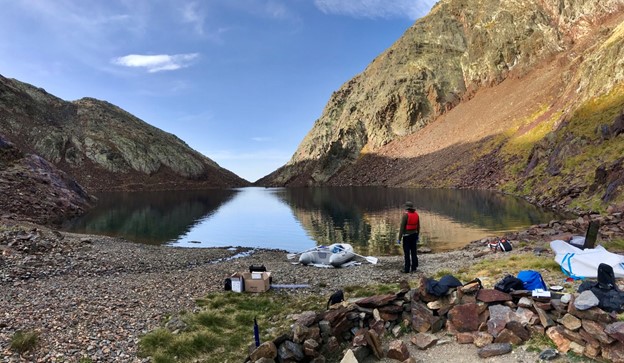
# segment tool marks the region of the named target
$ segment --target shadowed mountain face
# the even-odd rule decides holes
[[[95,198],[87,194],[85,190],[66,174],[39,156],[24,153],[0,135],[0,217],[30,221],[42,224],[58,224],[64,219],[80,215],[95,204]]]
[[[72,176],[91,191],[116,190],[164,190],[239,187],[249,183],[192,149],[177,137],[147,124],[134,116],[107,102],[86,98],[72,102],[67,102],[49,94],[44,90],[21,82],[0,76],[0,133],[24,151],[39,155],[57,166]]]
[[[419,20],[391,47],[372,61],[365,71],[346,83],[332,95],[322,114],[286,165],[258,181],[259,185],[299,186],[306,185],[368,185],[491,188],[525,196],[540,204],[567,207],[624,206],[624,193],[617,192],[624,181],[621,153],[623,142],[621,119],[624,107],[624,0],[589,1],[527,0],[514,1],[486,0],[441,0],[429,15]],[[589,155],[603,155],[599,160]]]

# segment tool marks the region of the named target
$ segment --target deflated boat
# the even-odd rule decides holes
[[[333,244],[328,246],[320,246],[311,251],[303,252],[299,258],[299,262],[304,265],[318,264],[329,265],[335,267],[339,267],[354,258],[355,254],[354,253],[353,248],[350,244],[341,243],[337,244]]]

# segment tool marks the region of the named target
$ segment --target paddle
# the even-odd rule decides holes
[[[302,251],[298,253],[291,253],[287,254],[287,259],[292,259],[296,257],[298,255],[308,252],[316,250],[319,248],[323,248],[325,246],[316,246],[316,247],[303,251]]]
[[[350,253],[351,253],[356,256],[366,259],[369,263],[373,264],[377,264],[378,262],[378,258],[371,256],[364,256],[351,251]],[[338,248],[344,251],[345,249],[340,246]]]

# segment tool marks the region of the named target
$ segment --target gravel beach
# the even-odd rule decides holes
[[[407,278],[413,281],[421,275],[432,276],[439,270],[454,271],[485,258],[498,258],[500,254],[480,254],[484,249],[483,244],[475,242],[460,251],[420,255],[420,272],[408,275],[401,273],[402,256],[379,256],[379,264],[373,265],[360,258],[361,265],[342,269],[327,269],[295,265],[286,258],[286,251],[237,248],[177,248],[144,245],[109,237],[63,233],[40,226],[6,221],[0,224],[0,347],[3,362],[76,362],[85,356],[95,362],[143,362],[148,360],[137,357],[137,345],[139,337],[153,329],[168,315],[195,309],[195,299],[211,292],[223,290],[223,280],[233,272],[247,270],[250,265],[264,264],[272,273],[274,284],[307,284],[310,288],[294,289],[284,293],[328,295],[340,287],[378,283],[396,283]],[[10,339],[17,330],[38,331],[40,338],[39,349],[22,357],[9,349]],[[419,354],[422,362],[440,361],[434,350]],[[449,349],[471,350],[450,342],[443,351],[447,354]],[[532,253],[518,249],[512,253]],[[475,352],[472,359],[478,359]]]

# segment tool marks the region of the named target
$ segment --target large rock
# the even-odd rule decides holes
[[[451,309],[448,314],[448,319],[459,332],[467,332],[474,331],[478,330],[480,321],[479,316],[479,310],[476,304],[465,304],[456,306]]]
[[[480,358],[487,358],[501,355],[510,353],[512,350],[512,345],[508,343],[494,343],[486,346],[482,348],[478,349],[477,353]]]

